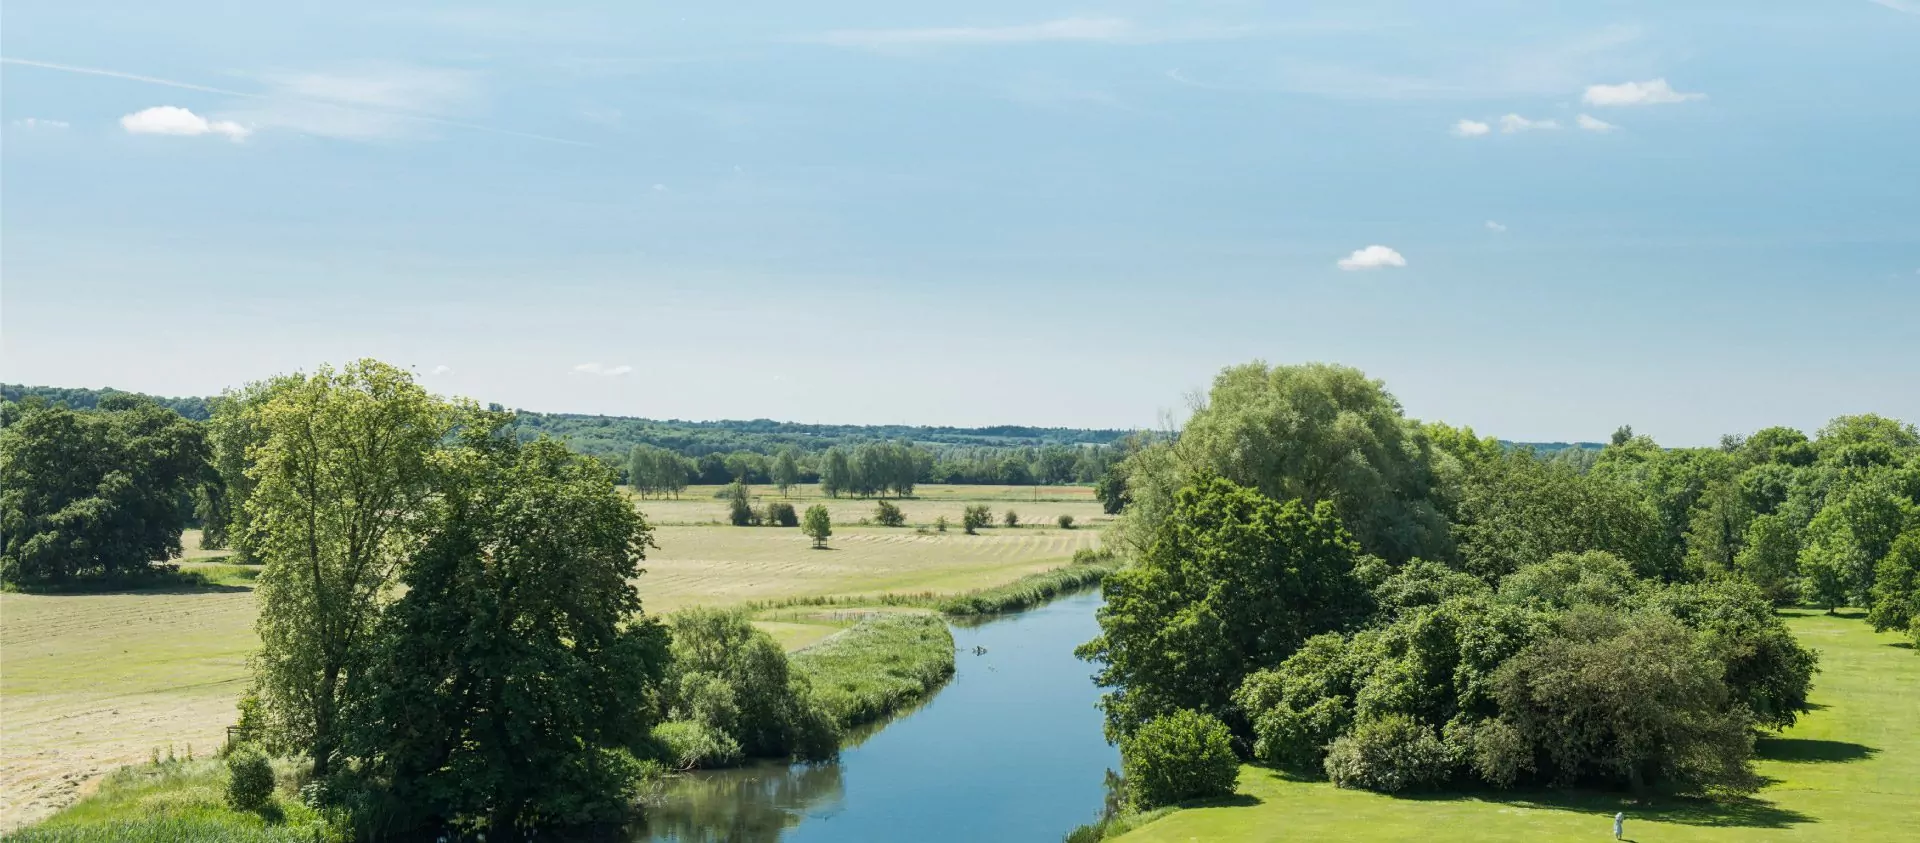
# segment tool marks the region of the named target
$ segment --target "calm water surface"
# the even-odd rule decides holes
[[[767,765],[680,777],[649,812],[649,826],[634,839],[686,843],[784,841],[1058,841],[1069,829],[1097,818],[1104,796],[1104,770],[1118,767],[1118,751],[1104,742],[1090,665],[1073,658],[1072,649],[1095,636],[1098,592],[1090,592],[974,628],[955,627],[956,677],[923,707],[888,724],[830,765]]]

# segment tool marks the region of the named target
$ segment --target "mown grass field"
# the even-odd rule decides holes
[[[1617,810],[1627,813],[1626,838],[1641,843],[1660,841],[1875,841],[1920,840],[1920,657],[1893,634],[1876,634],[1858,618],[1829,617],[1816,612],[1794,612],[1789,622],[1798,637],[1822,653],[1813,700],[1819,707],[1778,738],[1761,742],[1759,770],[1771,783],[1750,800],[1732,803],[1675,800],[1642,805],[1615,794],[1528,794],[1446,795],[1400,798],[1336,788],[1321,782],[1293,781],[1263,768],[1243,767],[1238,796],[1225,805],[1178,810],[1116,839],[1128,843],[1166,843],[1223,840],[1477,841],[1604,840],[1611,834],[1611,818]]]
[[[203,573],[211,584],[200,588],[111,594],[56,595],[0,594],[0,831],[34,821],[71,802],[91,781],[121,765],[146,761],[154,748],[210,753],[221,744],[246,680],[245,658],[255,645],[251,580],[257,569],[218,562],[224,551],[197,551],[198,535],[188,534],[182,570]],[[687,524],[724,518],[726,503],[690,489],[681,501],[634,501],[660,527],[639,586],[647,611],[659,613],[694,604],[732,604],[793,598],[927,592],[957,593],[998,585],[1068,562],[1076,549],[1098,546],[1098,533],[1079,512],[1100,512],[1086,488],[1041,488],[1042,508],[1011,502],[1030,521],[1045,513],[1044,526],[990,529],[968,537],[957,527],[961,508],[984,500],[999,513],[1008,497],[1036,494],[1030,487],[926,487],[917,490],[925,499],[898,502],[911,519],[946,514],[955,523],[948,533],[917,534],[913,528],[856,527],[853,522],[872,513],[873,501],[834,501],[836,527],[828,550],[813,550],[797,529],[675,525],[652,510],[667,503],[685,508]],[[854,623],[864,613],[842,609],[782,611],[760,623],[790,650],[806,646]],[[1060,530],[1052,525],[1054,510],[1069,507],[1089,529]]]
[[[959,531],[962,512],[968,505],[985,504],[992,510],[996,525],[1008,508],[1018,513],[1024,526],[1053,526],[1060,514],[1072,515],[1077,527],[1094,528],[1110,520],[1088,486],[1016,487],[935,485],[917,487],[913,499],[884,499],[900,508],[909,525],[931,526],[943,514],[950,523],[950,530]],[[724,487],[695,485],[676,498],[634,498],[635,504],[653,525],[703,525],[727,523],[728,501],[714,496]],[[814,504],[825,504],[836,527],[854,526],[874,515],[877,500],[849,497],[831,498],[820,495],[814,486],[796,487],[783,497],[774,486],[750,486],[756,506],[785,501],[802,511]]]

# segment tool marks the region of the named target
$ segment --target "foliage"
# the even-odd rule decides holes
[[[949,525],[949,519],[943,514],[936,517],[934,521],[934,527],[936,531],[942,533],[946,532]]]
[[[899,507],[888,501],[882,500],[877,502],[874,522],[880,526],[889,527],[899,527],[905,525],[905,517]]]
[[[1740,551],[1734,561],[1734,569],[1737,574],[1760,589],[1772,603],[1782,605],[1792,602],[1797,596],[1799,542],[1801,537],[1786,514],[1772,513],[1757,516],[1749,525]]]
[[[1676,573],[1677,563],[1663,547],[1658,516],[1632,488],[1600,474],[1579,474],[1569,468],[1543,462],[1527,451],[1517,451],[1471,466],[1463,483],[1455,534],[1465,569],[1490,581],[1558,553],[1603,550],[1630,561],[1643,574],[1667,576]]]
[[[332,839],[330,830],[315,811],[295,800],[270,801],[264,810],[238,810],[227,801],[228,766],[218,758],[195,761],[177,760],[123,767],[106,774],[96,790],[43,823],[3,835],[9,843],[176,843],[183,840],[210,843],[312,843],[317,839]]]
[[[970,535],[976,534],[978,529],[991,525],[991,512],[985,504],[968,505],[963,511],[962,524],[965,533]]]
[[[1063,513],[1056,517],[1056,525],[1061,529],[1074,529],[1075,518],[1072,515]]]
[[[946,624],[933,615],[889,613],[872,615],[861,622],[793,655],[793,672],[807,679],[815,699],[830,718],[829,725],[845,730],[878,720],[930,695],[954,672],[954,644]]]
[[[1322,364],[1270,367],[1260,362],[1224,369],[1215,380],[1205,404],[1197,407],[1176,444],[1146,447],[1126,459],[1127,487],[1133,502],[1128,527],[1132,543],[1143,548],[1156,530],[1174,491],[1191,480],[1214,474],[1278,500],[1301,500],[1307,508],[1330,501],[1362,551],[1398,562],[1417,555],[1442,559],[1451,553],[1447,522],[1435,495],[1431,448],[1419,426],[1403,418],[1399,402],[1378,382],[1351,368]]]
[[[714,769],[734,766],[742,760],[741,747],[732,737],[700,720],[678,720],[658,723],[651,732],[651,738],[657,745],[657,754],[674,770]]]
[[[129,399],[140,402],[153,404],[173,412],[190,421],[205,421],[210,417],[213,400],[201,397],[166,397],[149,395],[110,388],[98,389],[0,384],[0,401],[22,403],[41,403],[49,407],[62,407],[78,411],[98,409],[104,403],[123,402]]]
[[[1008,528],[1014,528],[1018,527],[1020,523],[1020,519],[1017,513],[1013,509],[1008,509],[1003,513],[1002,520],[1003,524]]]
[[[827,508],[820,504],[815,504],[806,511],[801,526],[803,533],[812,539],[814,549],[825,548],[827,540],[832,534],[831,521]]]
[[[1331,743],[1324,763],[1327,776],[1336,786],[1390,793],[1431,787],[1444,782],[1450,777],[1454,761],[1449,750],[1430,728],[1403,714],[1392,714],[1383,717],[1364,719]]]
[[[633,583],[651,540],[649,528],[615,487],[613,471],[548,439],[522,444],[510,436],[507,417],[495,414],[464,427],[441,463],[421,547],[401,578],[406,593],[385,613],[362,704],[351,710],[355,729],[349,750],[384,782],[390,797],[438,823],[503,829],[605,822],[623,817],[642,770],[629,752],[644,745],[655,718],[652,705],[667,664],[667,631],[644,614]]]
[[[274,772],[266,755],[255,746],[244,744],[231,750],[225,759],[229,774],[226,796],[227,803],[235,809],[243,811],[258,811],[267,806],[272,798],[275,787]]]
[[[800,523],[799,517],[793,505],[785,502],[776,502],[768,504],[764,518],[765,523],[772,526],[785,527],[797,527]]]
[[[676,453],[648,445],[636,445],[628,452],[626,468],[627,484],[644,498],[670,495],[677,498],[687,485],[688,477],[694,470],[691,461]]]
[[[736,480],[727,488],[725,493],[729,504],[729,522],[734,526],[758,526],[761,521],[760,514],[755,511],[751,503],[746,485]]]
[[[779,453],[771,469],[770,478],[783,496],[787,495],[790,489],[799,484],[801,476],[794,450],[790,448],[783,448]]]
[[[1920,520],[1903,534],[1892,544],[1887,554],[1877,565],[1868,620],[1876,630],[1896,630],[1909,628],[1920,634]]]
[[[342,718],[371,651],[367,646],[403,561],[420,547],[425,505],[433,491],[434,451],[453,426],[451,408],[430,398],[406,372],[369,359],[336,371],[325,367],[283,389],[252,411],[262,434],[249,472],[257,485],[250,500],[246,539],[267,565],[258,582],[260,652],[254,657],[255,683],[273,745],[306,747],[317,778],[325,778],[345,730]]]
[[[107,581],[146,573],[152,562],[180,556],[180,534],[189,514],[182,502],[211,477],[206,440],[200,428],[174,412],[123,393],[100,402],[100,409],[30,408],[0,431],[0,579],[15,585],[60,586],[78,580]]]
[[[1356,550],[1328,501],[1309,509],[1296,500],[1281,505],[1253,490],[1216,477],[1180,490],[1150,545],[1133,565],[1105,578],[1105,604],[1098,612],[1102,633],[1076,652],[1100,665],[1097,682],[1113,690],[1102,699],[1110,736],[1123,736],[1150,718],[1186,708],[1236,722],[1230,698],[1249,672],[1279,664],[1312,635],[1342,627],[1363,617],[1365,596],[1352,572]]]
[[[1076,558],[1075,563],[1028,575],[1004,585],[974,591],[944,599],[937,604],[940,612],[952,616],[987,615],[1021,610],[1046,603],[1058,596],[1096,586],[1117,568],[1109,554],[1103,555],[1088,552],[1087,559]]]
[[[768,634],[754,627],[742,611],[691,607],[675,613],[668,619],[673,631],[672,664],[664,707],[670,719],[691,721],[732,740],[746,757],[797,757],[808,761],[831,757],[838,751],[837,735],[831,727],[833,721],[816,698],[806,677],[791,668],[787,654]]]
[[[1231,795],[1240,772],[1227,726],[1211,715],[1184,709],[1178,709],[1146,721],[1120,742],[1123,771],[1129,802],[1135,810],[1146,810],[1189,800]]]

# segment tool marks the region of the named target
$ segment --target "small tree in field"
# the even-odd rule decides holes
[[[1018,514],[1014,511],[1010,509],[1003,514],[1003,522],[1006,527],[1011,528],[1015,528],[1019,526],[1020,520]]]
[[[942,533],[946,532],[949,524],[947,517],[943,514],[935,518],[934,524],[935,530]]]
[[[729,510],[729,521],[734,526],[753,526],[759,521],[759,515],[753,511],[746,485],[736,481],[728,488]]]
[[[1062,529],[1073,529],[1075,520],[1073,516],[1069,514],[1060,514],[1056,520],[1057,525]]]
[[[967,506],[963,513],[962,524],[965,533],[972,535],[977,533],[978,529],[988,526],[991,522],[991,513],[987,506],[983,505]]]
[[[877,504],[875,518],[875,522],[881,526],[890,527],[899,527],[904,525],[905,517],[901,510],[895,505],[882,499]]]
[[[813,548],[822,549],[826,547],[826,542],[832,533],[830,517],[825,506],[820,504],[815,504],[806,511],[802,525],[803,532],[814,540]]]

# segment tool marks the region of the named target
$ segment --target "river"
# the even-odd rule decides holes
[[[685,843],[808,843],[812,841],[1057,841],[1075,826],[1097,819],[1105,794],[1104,771],[1118,768],[1118,752],[1103,739],[1090,665],[1073,657],[1073,648],[1098,633],[1094,612],[1101,600],[1097,592],[1088,592],[982,625],[952,629],[958,651],[955,677],[931,700],[843,751],[837,763],[814,765],[767,764],[677,777],[648,812],[648,825],[634,840]]]

